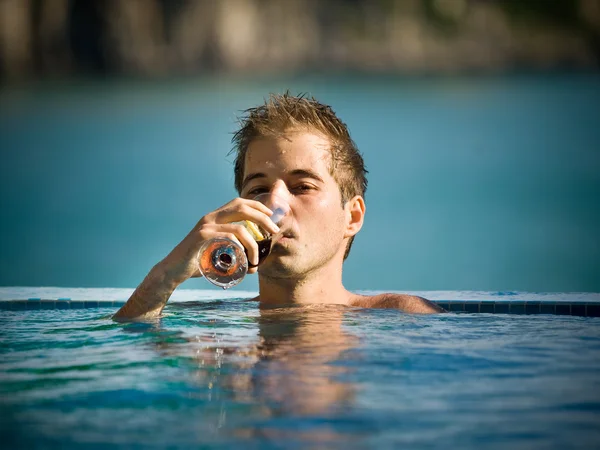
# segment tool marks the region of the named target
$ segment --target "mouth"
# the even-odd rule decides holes
[[[288,230],[281,234],[279,239],[277,240],[286,239],[293,239],[297,237],[295,233],[290,230]]]
[[[287,231],[280,235],[275,239],[273,240],[272,244],[272,248],[273,248],[279,245],[284,245],[297,237],[293,232],[289,231]]]

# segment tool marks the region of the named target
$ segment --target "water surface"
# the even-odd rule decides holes
[[[255,303],[229,299],[201,299],[167,304],[163,318],[154,322],[121,324],[110,321],[111,308],[56,310],[0,311],[0,388],[2,441],[23,448],[107,448],[187,448],[205,445],[210,448],[357,448],[394,448],[402,446],[425,448],[596,448],[600,443],[600,318],[540,315],[530,316],[474,314],[408,315],[392,310],[370,310],[324,306],[259,311]]]

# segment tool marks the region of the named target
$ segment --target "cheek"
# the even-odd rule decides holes
[[[313,225],[322,232],[329,234],[331,233],[335,233],[343,226],[345,214],[343,209],[341,207],[341,202],[339,199],[331,198],[315,200],[315,203],[311,213]]]
[[[325,198],[317,196],[306,196],[300,200],[298,207],[302,214],[316,219],[326,216],[329,217],[333,215],[336,211],[335,205],[339,207],[339,205],[334,203],[331,198]]]
[[[340,195],[332,195],[335,193],[327,193],[321,192],[316,195],[299,196],[294,199],[293,210],[296,219],[302,228],[313,228],[325,232],[332,231],[338,227],[337,225],[344,223],[345,213],[341,205],[341,199]]]

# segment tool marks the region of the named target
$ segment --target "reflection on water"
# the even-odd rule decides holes
[[[323,424],[316,430],[303,431],[285,427],[271,428],[260,424],[267,419],[271,421],[280,417],[325,417],[335,415],[352,405],[356,389],[350,382],[340,379],[349,369],[335,364],[343,353],[356,347],[358,339],[342,328],[343,319],[348,309],[334,305],[312,305],[305,307],[284,308],[271,310],[261,310],[255,320],[258,327],[258,335],[249,344],[248,340],[231,342],[231,338],[210,330],[197,334],[182,346],[181,341],[157,322],[155,348],[164,356],[192,355],[199,367],[193,374],[196,385],[208,388],[218,400],[229,403],[253,405],[258,416],[253,418],[251,423],[236,427],[235,434],[241,438],[270,437],[294,437],[301,440],[327,442],[343,438]],[[216,424],[219,428],[226,425],[226,411],[222,411]],[[213,319],[207,323],[200,318],[202,325],[219,327],[219,320]]]
[[[572,316],[460,314],[417,316],[394,311],[318,306],[260,311],[255,303],[232,300],[217,301],[169,303],[162,318],[153,322],[121,324],[110,321],[110,315],[96,309],[3,311],[0,315],[0,442],[8,448],[72,448],[91,447],[148,448],[271,448],[480,448],[483,441],[491,448],[572,448],[575,441],[585,448],[597,448],[600,441],[600,328],[598,319]]]

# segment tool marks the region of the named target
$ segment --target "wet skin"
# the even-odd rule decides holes
[[[155,266],[114,318],[123,320],[151,318],[160,315],[172,292],[188,278],[201,276],[197,263],[198,251],[204,241],[216,237],[226,237],[237,241],[246,248],[251,265],[257,265],[259,258],[259,250],[256,242],[244,227],[233,223],[242,220],[250,220],[274,235],[270,254],[259,268],[259,295],[256,299],[262,308],[312,304],[334,304],[372,308],[394,308],[413,313],[433,313],[444,311],[432,303],[419,297],[393,293],[374,296],[363,296],[347,291],[342,284],[342,269],[345,251],[349,240],[361,230],[366,210],[365,201],[358,195],[342,203],[340,189],[331,172],[330,141],[318,132],[291,129],[274,137],[260,138],[250,142],[246,156],[241,196],[204,216],[174,250]],[[250,199],[261,193],[270,193],[284,199],[291,206],[292,214],[277,227],[270,219],[272,212],[262,204]],[[252,266],[248,273],[255,273],[258,269]]]

